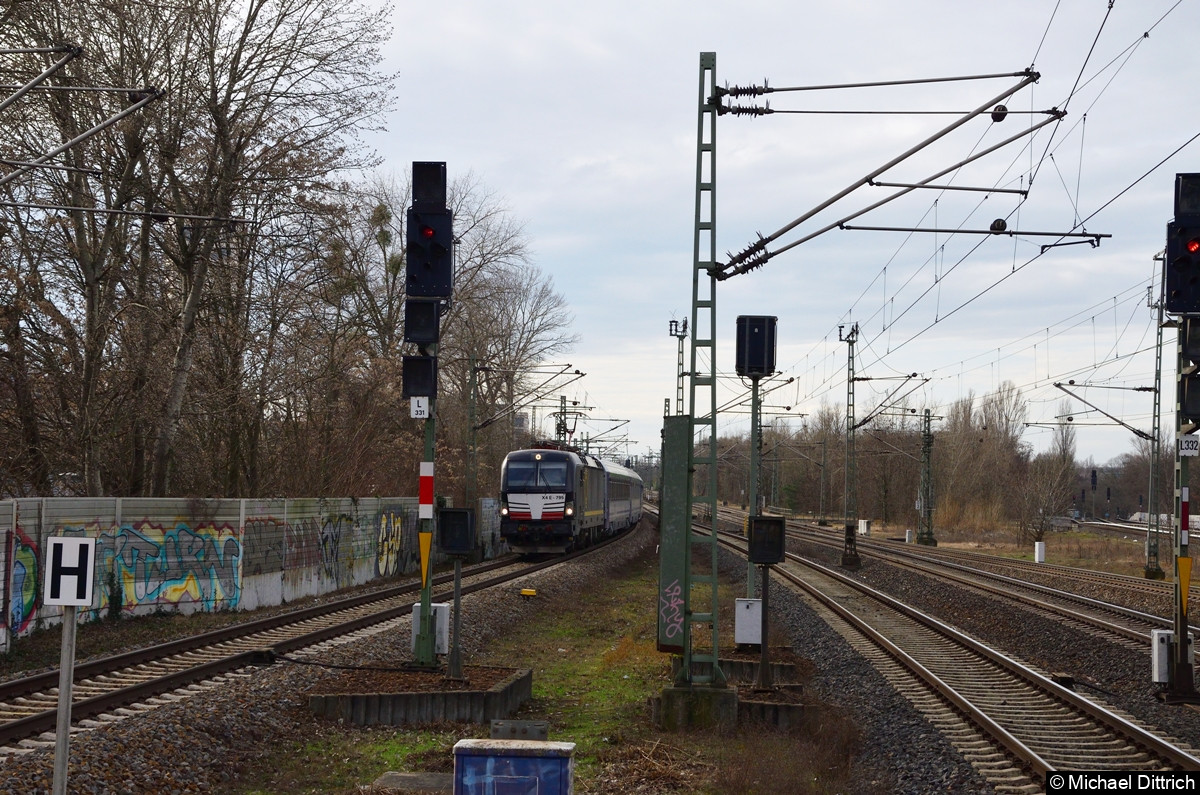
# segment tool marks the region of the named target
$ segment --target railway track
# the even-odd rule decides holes
[[[776,577],[785,579],[806,594],[838,630],[879,665],[880,670],[955,743],[984,776],[1007,791],[1038,791],[1053,770],[1200,770],[1200,759],[1192,749],[1182,748],[1125,715],[1062,686],[1049,677],[977,641],[954,628],[830,568],[789,554],[786,562],[773,568]],[[722,543],[744,555],[742,539],[725,537]]]
[[[1030,561],[938,547],[934,548],[922,548],[928,556],[951,561],[956,561],[969,565],[983,565],[1016,573],[1043,576],[1049,575],[1067,577],[1079,582],[1092,584],[1110,589],[1120,589],[1136,595],[1146,594],[1171,598],[1173,583],[1120,574]],[[896,542],[876,542],[880,546],[895,546]],[[1193,593],[1200,595],[1200,590],[1193,589]],[[867,546],[874,546],[873,542],[868,542]]]
[[[1106,605],[1115,603],[1135,607],[1134,613],[1149,614],[1143,607],[1151,603],[1160,603],[1168,612],[1173,602],[1173,583],[1108,572],[1043,563],[964,550],[921,546],[859,535],[856,545],[860,555],[901,556],[935,565],[959,563],[962,570],[980,571],[985,570],[1001,575],[1006,575],[1034,589],[1039,588],[1038,583],[1066,581],[1078,585],[1077,593],[1104,592]],[[843,545],[843,532],[797,520],[788,520],[789,531],[806,533],[807,540],[839,548]],[[745,517],[744,513],[726,508],[718,512],[723,522],[740,526]],[[1158,626],[1157,622],[1134,617],[1135,625]],[[1200,586],[1190,588],[1191,595],[1200,601]],[[1049,594],[1058,589],[1052,586],[1043,592]]]
[[[1152,629],[1173,629],[1172,619],[1065,590],[955,562],[897,545],[873,544],[859,547],[859,555],[871,557],[932,577],[986,593],[990,596],[1017,602],[1036,611],[1047,613],[1056,619],[1081,626],[1090,632],[1101,635],[1114,642],[1124,643],[1142,650],[1149,648]],[[809,542],[840,548],[841,544],[820,534],[789,529],[790,536]],[[1079,571],[1061,567],[1068,573]],[[1200,627],[1193,627],[1193,631],[1200,632]]]
[[[72,720],[86,726],[97,719],[140,702],[174,692],[186,694],[180,689],[240,669],[272,662],[276,655],[287,654],[410,615],[415,595],[419,595],[420,583],[415,581],[384,590],[332,602],[76,665],[72,698]],[[52,737],[36,739],[56,727],[59,671],[54,670],[0,683],[0,759],[52,741]],[[463,569],[462,593],[467,594],[493,587],[540,570],[563,563],[611,543],[613,539],[588,549],[537,563],[521,563],[510,558]],[[434,577],[434,585],[443,587],[454,579],[449,574]],[[436,593],[434,601],[449,601],[451,593]]]
[[[1148,596],[1171,600],[1173,593],[1173,583],[1133,576],[1005,557],[966,550],[941,547],[917,547],[899,542],[861,536],[857,540],[858,550],[908,548],[925,558],[958,562],[973,568],[984,566],[1018,576],[1067,578],[1076,582],[1116,591],[1125,591],[1135,597]],[[842,544],[842,533],[805,522],[788,520],[789,527],[800,527],[812,533],[814,537],[825,537],[829,543]],[[1193,587],[1190,592],[1200,598],[1200,587]]]

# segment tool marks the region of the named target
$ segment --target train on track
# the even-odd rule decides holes
[[[642,516],[643,481],[632,469],[572,449],[548,446],[510,452],[501,466],[500,533],[512,551],[523,554],[565,553],[573,549],[585,547],[635,525]]]

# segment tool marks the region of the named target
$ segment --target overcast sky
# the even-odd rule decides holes
[[[959,186],[1029,190],[1026,200],[1014,193],[918,190],[851,223],[898,228],[985,229],[998,217],[1018,232],[1095,232],[1112,238],[1042,250],[1054,237],[832,230],[718,286],[718,364],[725,398],[744,391],[733,373],[733,337],[737,315],[777,315],[779,379],[796,378],[766,402],[789,407],[793,428],[823,403],[844,407],[847,345],[839,340],[838,326],[860,323],[857,367],[859,416],[901,383],[893,377],[915,372],[927,381],[909,395],[909,405],[939,412],[971,391],[979,397],[1007,379],[1023,390],[1031,423],[1054,423],[1065,395],[1052,384],[1074,378],[1078,394],[1135,427],[1150,430],[1152,395],[1130,389],[1153,384],[1155,325],[1146,290],[1157,290],[1175,172],[1200,171],[1200,125],[1195,38],[1200,32],[1198,0],[1012,0],[1002,4],[946,0],[797,2],[567,2],[468,0],[436,5],[401,3],[384,69],[399,73],[400,99],[387,133],[369,138],[391,170],[406,175],[413,160],[445,160],[451,179],[470,171],[524,223],[535,259],[569,303],[581,342],[566,360],[588,375],[566,391],[600,418],[625,418],[631,453],[658,450],[664,398],[675,398],[676,345],[668,321],[690,318],[700,52],[715,52],[717,84],[789,87],[1014,73],[1033,67],[1041,80],[1004,101],[1012,113],[1000,124],[983,115],[877,179],[914,184],[1044,120],[1048,108],[1066,109],[1066,117],[934,182]],[[718,259],[784,226],[1017,82],[1006,77],[886,88],[775,93],[767,97],[773,110],[951,111],[909,115],[781,113],[760,117],[721,116],[717,123],[716,180]],[[1102,463],[1132,449],[1133,433],[1073,400],[1079,457]],[[780,239],[777,248],[875,202],[895,189],[866,186]],[[1040,424],[1027,429],[1026,441],[1041,449],[1053,430]],[[748,428],[748,416],[734,413],[719,423],[722,433]],[[578,433],[601,434],[614,423],[580,424]]]

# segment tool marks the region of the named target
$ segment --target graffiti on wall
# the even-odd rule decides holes
[[[408,569],[404,546],[404,530],[408,517],[406,508],[400,505],[383,507],[378,514],[378,528],[376,542],[376,575],[384,577],[396,575]]]
[[[287,531],[283,520],[272,516],[246,517],[243,538],[243,574],[248,575],[256,575],[284,571],[285,564]]]
[[[123,605],[128,606],[193,602],[208,610],[236,607],[241,596],[241,566],[242,547],[237,528],[226,525],[205,524],[192,527],[183,521],[166,526],[147,521],[107,529],[99,535],[98,561],[102,577],[113,570],[122,589]],[[101,607],[106,606],[109,596],[105,589],[101,589]]]
[[[321,566],[324,576],[336,582],[342,570],[341,563],[341,551],[343,531],[353,526],[353,518],[346,514],[333,514],[322,517],[320,533]]]
[[[349,556],[352,550],[342,548],[348,545],[354,523],[353,517],[344,513],[333,513],[318,517],[309,517],[290,522],[286,526],[285,573],[296,573],[314,569],[320,578],[338,583],[349,574],[351,561],[342,559]]]
[[[97,538],[96,595],[91,618],[98,618],[118,593],[123,610],[143,612],[162,606],[206,610],[238,608],[251,581],[261,605],[264,583],[242,577],[280,577],[286,586],[282,593],[322,593],[363,582],[373,576],[388,577],[416,571],[419,564],[416,534],[416,500],[405,498],[266,500],[239,505],[234,501],[204,503],[198,507],[191,501],[140,502],[121,519],[121,502],[106,498],[56,498],[48,518],[33,518],[24,528],[18,520],[0,536],[8,548],[1,551],[0,594],[8,600],[0,625],[12,638],[28,634],[48,616],[56,620],[59,611],[42,612],[40,600],[42,566],[40,543],[43,535],[84,535]],[[245,516],[245,527],[238,528],[237,515]],[[62,516],[87,518],[64,522]]]
[[[321,547],[317,520],[312,517],[288,522],[285,528],[285,551],[286,571],[290,572],[319,566],[321,562]]]
[[[10,632],[19,634],[27,630],[35,617],[37,605],[37,584],[40,567],[40,554],[36,544],[20,528],[16,528],[13,538],[11,581],[11,599],[8,619]]]

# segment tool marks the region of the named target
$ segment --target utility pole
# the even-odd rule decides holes
[[[822,459],[820,477],[820,485],[819,508],[820,514],[818,522],[818,526],[822,526],[826,524],[826,502],[827,480],[826,476],[827,466],[828,438],[823,438],[821,442],[822,450]]]
[[[1158,495],[1158,473],[1161,439],[1161,390],[1163,331],[1164,327],[1163,304],[1161,297],[1156,301],[1150,300],[1151,307],[1157,311],[1156,329],[1157,333],[1153,398],[1152,425],[1150,444],[1149,479],[1147,506],[1148,514],[1146,543],[1145,548],[1146,558],[1144,570],[1144,578],[1160,580],[1166,577],[1159,561],[1159,540],[1160,518]]]
[[[846,430],[845,447],[846,451],[844,499],[844,526],[845,530],[844,545],[841,565],[846,568],[857,569],[862,565],[856,547],[857,518],[856,477],[855,372],[855,349],[859,328],[856,322],[843,336],[843,326],[839,326],[839,340],[848,343]]]
[[[759,499],[759,484],[761,464],[761,436],[760,413],[761,400],[760,396],[759,377],[751,377],[752,386],[751,399],[750,465],[748,491],[747,534],[751,523],[760,513],[758,505]],[[748,559],[746,583],[746,598],[754,598],[758,587],[756,565]]]
[[[688,320],[686,319],[679,321],[673,319],[669,321],[669,334],[678,340],[677,366],[676,409],[676,415],[684,415],[684,365],[685,341],[688,335]],[[668,401],[668,409],[666,413],[670,414]]]
[[[931,427],[932,419],[930,409],[925,409],[923,414],[922,435],[922,444],[919,523],[917,537],[917,543],[922,545],[937,546],[933,531],[933,513],[934,505],[932,467],[932,453],[933,437]]]
[[[478,373],[481,368],[477,368],[475,355],[471,355],[469,361],[470,370],[469,377],[468,436],[468,459],[465,489],[465,503],[467,508],[474,508],[476,493],[478,470],[477,432],[476,421],[476,405],[478,386]]]
[[[781,458],[779,453],[778,440],[779,437],[775,419],[772,419],[772,429],[777,442],[772,452],[772,466],[771,470],[772,474],[771,485],[771,505],[776,506],[780,506],[780,490]]]
[[[664,702],[679,697],[685,705],[704,698],[712,709],[710,719],[723,710],[733,710],[725,715],[736,719],[736,693],[726,687],[727,679],[719,664],[719,548],[717,532],[718,453],[716,339],[716,125],[720,103],[716,81],[716,53],[700,52],[699,71],[692,278],[689,415],[664,416],[658,650],[680,655],[680,662],[671,688],[664,689]],[[710,521],[712,533],[697,533],[692,528],[696,515],[702,521]],[[693,571],[693,561],[707,561],[708,571]]]

